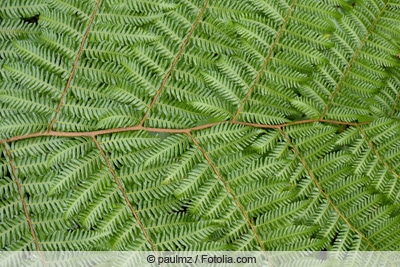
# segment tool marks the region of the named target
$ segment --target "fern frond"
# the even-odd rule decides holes
[[[26,115],[26,113],[19,113],[15,112],[13,115],[5,119],[0,120],[0,132],[3,137],[8,137],[18,135],[23,135],[34,132],[42,132],[46,130],[48,125],[48,118],[39,114],[32,114]]]
[[[82,38],[85,27],[87,25],[87,21],[83,21],[75,17],[68,16],[67,13],[52,10],[52,12],[47,11],[40,15],[40,25],[45,28],[51,29],[54,32],[62,32],[66,34],[71,38],[78,42]]]
[[[85,205],[85,209],[79,213],[79,220],[85,229],[90,229],[101,222],[103,215],[105,216],[113,210],[116,205],[123,203],[123,199],[118,190],[117,186],[110,185],[112,186],[106,188],[106,189],[102,190],[101,194],[97,194],[89,205]],[[76,212],[73,209],[68,211],[72,213]],[[89,194],[90,192],[84,192]]]
[[[74,159],[78,158],[82,155],[84,155],[94,148],[94,144],[93,143],[90,139],[84,138],[78,138],[76,139],[72,139],[65,142],[54,151],[53,150],[51,154],[50,152],[49,158],[48,165],[51,166],[57,165],[61,163],[65,163],[66,162],[68,158],[72,157],[72,159]]]
[[[71,40],[71,39],[64,35],[50,31],[51,30],[45,31],[43,30],[38,40],[38,42],[42,45],[46,47],[48,47],[52,50],[60,54],[64,57],[70,60],[72,60],[78,47],[78,45]]]
[[[154,164],[158,164],[169,159],[180,155],[188,148],[189,142],[189,137],[186,135],[175,135],[167,138],[158,146],[153,149],[153,150],[149,152],[149,156],[144,163],[145,166]]]
[[[58,115],[58,119],[54,125],[54,129],[58,130],[59,131],[77,131],[81,132],[86,131],[91,131],[96,129],[96,121],[90,121],[83,118],[69,116],[69,114],[64,114],[66,113],[62,112]]]
[[[1,3],[0,8],[0,17],[17,18],[29,18],[41,13],[42,11],[46,9],[47,5],[46,1],[40,0],[29,1],[28,3],[24,0],[20,0],[16,1],[12,0],[6,0]]]
[[[79,250],[89,246],[93,246],[97,244],[106,238],[110,234],[107,232],[93,232],[93,231],[78,229],[80,230],[69,231],[61,230],[53,232],[48,235],[44,235],[40,237],[42,245],[44,249],[53,251],[72,250]]]
[[[62,80],[58,77],[52,73],[46,70],[33,68],[28,67],[21,64],[15,64],[11,65],[3,65],[3,68],[8,75],[8,79],[12,79],[16,82],[20,82],[23,86],[28,87],[37,92],[42,94],[47,95],[55,99],[59,98],[62,92],[61,86]]]
[[[210,176],[210,170],[208,166],[203,163],[201,163],[195,166],[194,166],[192,170],[188,173],[186,177],[182,179],[183,181],[177,189],[175,190],[174,194],[178,199],[185,198],[190,199],[191,196],[197,191],[200,186],[207,178],[206,174]]]
[[[190,148],[180,157],[179,162],[174,163],[168,171],[165,176],[166,176],[163,181],[164,184],[166,184],[174,182],[178,180],[185,179],[185,178],[192,169],[196,163],[200,160],[200,151],[196,149],[192,148]]]
[[[24,39],[32,35],[39,34],[40,32],[35,25],[25,23],[21,21],[9,19],[5,19],[0,22],[1,31],[0,32],[0,40]]]
[[[66,2],[63,0],[53,0],[49,2],[49,7],[59,11],[65,14],[67,14],[78,17],[81,21],[86,21],[90,19],[91,10],[93,10],[93,2],[84,2],[76,0],[74,0]]]
[[[57,62],[60,62],[60,58],[56,54],[50,50],[43,47],[36,47],[29,43],[25,42],[13,43],[18,52],[27,59],[41,67],[49,70],[58,75],[64,79],[66,78],[68,71],[65,66],[66,66],[66,62],[60,66]]]
[[[163,11],[167,11],[172,9],[176,7],[176,5],[175,4],[167,3],[159,3],[158,1],[144,0],[140,0],[133,3],[134,2],[128,2],[127,5],[128,8],[137,12],[143,12],[147,11],[147,12],[151,11],[156,12]]]
[[[144,131],[137,131],[133,132],[125,132],[117,133],[110,135],[100,136],[99,141],[104,149],[108,151],[118,151],[122,152],[127,153],[135,149],[139,149],[147,147],[151,147],[159,143],[160,139],[159,137],[150,134]]]
[[[54,179],[53,186],[49,192],[50,195],[52,195],[60,192],[75,185],[80,181],[88,177],[95,171],[100,168],[101,161],[100,156],[98,152],[94,151],[89,153],[83,157],[72,160],[69,164],[65,164],[63,167],[63,171]]]
[[[130,45],[141,42],[150,42],[156,40],[156,36],[149,34],[139,28],[129,27],[130,26],[116,28],[114,27],[105,26],[91,31],[90,41],[103,41],[103,40],[111,42],[120,43],[123,45]]]
[[[399,115],[400,99],[400,53],[400,0],[340,0],[259,0],[239,1],[177,0],[111,0],[107,1],[51,0],[5,0],[0,3],[0,141],[0,148],[0,250],[47,251],[185,250],[304,251],[375,251],[399,249],[400,149]],[[287,256],[277,257],[282,265],[338,264],[359,265],[368,261],[378,264],[378,259],[353,257],[341,253],[326,261],[311,255],[298,260]],[[25,265],[25,259],[0,258],[7,265]],[[137,259],[133,256],[117,260],[115,264],[130,265]]]

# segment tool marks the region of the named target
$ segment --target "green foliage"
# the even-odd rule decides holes
[[[0,249],[5,250],[209,250],[400,250],[400,0],[294,0],[205,1],[201,0],[97,0],[4,0],[0,5]]]

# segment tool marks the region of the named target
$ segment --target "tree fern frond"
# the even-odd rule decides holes
[[[97,59],[105,62],[112,61],[119,63],[125,61],[127,57],[132,57],[134,50],[129,46],[121,46],[111,42],[98,42],[94,43],[89,43],[87,47],[83,51],[83,57],[88,59],[93,60]]]
[[[6,91],[0,90],[0,102],[5,103],[5,106],[11,106],[18,109],[22,112],[30,112],[45,116],[52,114],[55,110],[55,102],[51,103],[48,99],[41,96],[30,91],[20,90],[18,91],[14,90],[10,91]],[[47,104],[53,104],[53,107]]]
[[[190,196],[192,196],[200,186],[200,185],[206,181],[207,177],[206,175],[210,175],[210,171],[211,171],[208,166],[203,163],[197,164],[199,165],[194,166],[192,170],[188,173],[186,177],[182,179],[183,181],[178,188],[175,189],[174,195],[179,199],[184,198],[190,199]]]
[[[81,21],[86,21],[90,19],[91,10],[93,10],[93,2],[85,2],[74,0],[68,2],[64,2],[64,0],[51,0],[49,4],[49,7],[60,11],[60,12],[78,17]]]
[[[252,105],[252,107],[242,113],[241,114],[241,119],[244,120],[251,122],[265,124],[281,124],[286,122],[290,122],[290,120],[286,119],[284,114],[280,113],[280,112],[268,107],[255,105]]]
[[[48,69],[54,73],[60,75],[64,79],[66,78],[68,71],[63,65],[66,63],[61,65],[57,64],[60,60],[55,53],[50,50],[43,47],[36,47],[29,43],[25,42],[14,42],[14,46],[19,53],[27,59],[28,59],[33,63],[37,64],[41,67]]]
[[[216,2],[212,2],[210,3],[208,8],[213,16],[216,17],[224,19],[233,19],[237,20],[239,18],[243,18],[247,13],[252,12],[256,9],[251,3],[252,2],[242,2],[230,1],[228,6],[222,3]]]
[[[34,132],[44,132],[47,128],[48,122],[48,118],[38,114],[29,114],[29,116],[23,113],[22,114],[14,113],[12,117],[0,120],[0,132],[3,137],[9,137],[15,135],[22,135]]]
[[[254,0],[244,1],[174,0],[111,0],[107,1],[91,0],[4,0],[0,5],[0,139],[0,148],[0,250],[45,251],[95,251],[232,250],[255,251],[378,251],[399,249],[400,149],[399,115],[400,99],[400,53],[400,0],[320,0]],[[379,257],[353,257],[341,252],[326,261],[311,255],[300,260],[288,256],[276,257],[280,265],[334,265],[340,262],[350,265],[377,265]],[[0,260],[7,265],[25,265],[26,261],[7,257]],[[137,259],[133,256],[115,260],[115,264],[130,266]]]
[[[35,228],[38,232],[44,233],[48,235],[55,231],[64,229],[68,229],[72,230],[76,228],[76,222],[72,219],[65,219],[61,217],[61,218],[55,214],[45,212],[41,214],[36,216],[32,216],[32,222]]]
[[[93,246],[98,243],[105,239],[109,234],[108,232],[97,232],[86,230],[78,229],[80,230],[69,231],[61,230],[50,233],[52,234],[40,236],[41,244],[44,249],[53,251],[70,250],[77,250],[82,249],[89,246]]]
[[[39,34],[40,32],[35,25],[30,24],[22,22],[23,21],[8,19],[3,19],[0,23],[1,30],[0,33],[0,40],[10,40],[24,38],[24,39],[32,35]]]
[[[54,51],[60,54],[64,57],[70,60],[72,60],[78,47],[79,46],[75,43],[69,38],[63,35],[49,31],[45,31],[43,30],[38,40],[38,42],[44,46],[48,47]]]
[[[231,116],[232,113],[231,106],[226,103],[221,101],[217,99],[203,99],[199,101],[193,101],[189,102],[190,105],[197,110],[206,114],[208,114],[220,120],[229,119],[232,115]]]
[[[387,116],[395,118],[399,118],[399,104],[398,106],[399,100],[399,95],[400,81],[397,75],[393,75],[389,80],[388,78],[385,88],[378,93],[374,98],[376,102],[371,108],[373,113],[380,116]]]
[[[111,28],[106,26],[104,26],[91,31],[90,39],[88,40],[95,41],[103,41],[103,40],[111,42],[120,43],[124,45],[130,45],[141,42],[150,42],[156,40],[157,37],[146,32],[138,28],[131,27],[127,26],[123,27],[115,28],[115,26]]]
[[[82,76],[86,78],[94,81],[98,81],[109,84],[116,85],[118,80],[124,77],[123,71],[123,67],[112,62],[103,63],[91,60],[93,61],[88,61],[78,66],[77,71],[77,75]]]
[[[188,136],[184,135],[175,135],[167,138],[158,146],[153,149],[149,154],[149,156],[144,163],[146,167],[146,165],[158,164],[170,158],[175,157],[180,155],[187,149],[189,144],[189,140]]]
[[[126,132],[116,133],[111,135],[105,136],[100,136],[99,141],[104,149],[108,151],[118,151],[126,153],[130,152],[134,149],[138,149],[147,147],[151,147],[159,143],[160,139],[159,137],[151,135],[144,131],[137,131],[135,132]]]
[[[31,237],[27,235],[25,235],[18,240],[14,240],[9,246],[7,246],[5,251],[23,251],[31,249],[34,247],[34,243]],[[6,264],[13,264],[11,265],[17,264],[21,264],[21,260],[16,260],[15,257],[11,257],[11,259],[7,259],[7,258],[3,261],[1,262],[6,262]]]
[[[53,166],[61,163],[65,163],[66,162],[68,158],[72,157],[74,159],[78,158],[82,155],[84,155],[94,148],[94,144],[93,143],[90,139],[84,138],[78,138],[76,139],[72,139],[67,141],[63,143],[54,151],[50,153],[48,162],[49,166]]]
[[[196,225],[189,225],[186,227],[182,227],[172,230],[169,235],[160,235],[156,237],[156,243],[159,248],[166,250],[171,250],[182,249],[186,248],[190,249],[191,245],[195,245],[197,242],[201,242],[207,236],[215,229],[215,225],[208,223],[203,222],[199,223],[196,223]]]
[[[30,68],[21,64],[15,64],[11,65],[3,65],[3,68],[8,75],[8,78],[12,78],[15,82],[19,82],[24,86],[28,87],[42,94],[49,95],[50,97],[58,99],[60,96],[62,91],[61,88],[62,80],[51,72],[42,69]]]
[[[140,201],[140,200],[145,201],[150,201],[153,199],[162,199],[167,196],[171,194],[174,190],[175,185],[163,185],[159,179],[155,181],[143,181],[140,185],[133,183],[130,185],[125,185],[125,191],[130,198],[134,203]]]
[[[242,168],[228,174],[227,181],[232,187],[243,185],[248,182],[248,178],[256,180],[261,179],[266,176],[266,177],[270,176],[274,173],[280,169],[282,162],[273,160],[269,158],[264,158],[266,159],[253,161],[252,163]]]
[[[240,99],[235,93],[231,91],[234,88],[233,84],[228,81],[227,81],[222,77],[220,77],[214,73],[212,73],[216,76],[209,75],[207,74],[203,74],[204,76],[205,82],[215,91],[219,94],[221,98],[226,99],[233,104],[233,105],[237,107],[240,103]]]
[[[220,240],[225,242],[228,240],[233,243],[233,246],[243,246],[247,248],[249,250],[253,250],[253,251],[257,248],[257,244],[253,234],[252,235],[245,221],[240,218],[235,218],[235,220],[224,228],[221,232],[221,235],[224,237]]]
[[[27,18],[32,17],[38,14],[42,11],[46,9],[47,5],[46,1],[40,0],[29,1],[28,3],[24,0],[12,1],[14,0],[6,0],[8,1],[3,1],[1,5],[0,6],[0,17],[19,18]]]
[[[300,242],[303,240],[311,239],[313,234],[318,230],[318,227],[302,226],[290,226],[286,227],[282,227],[272,232],[266,233],[264,239],[267,247],[270,247],[271,245],[275,246],[278,244],[283,247],[292,245],[293,244],[295,248],[297,246],[293,243]]]
[[[147,218],[156,218],[162,215],[163,214],[167,214],[176,211],[180,210],[182,203],[179,201],[174,197],[168,196],[169,197],[159,200],[154,200],[151,202],[145,202],[141,201],[138,205],[137,211],[139,215],[140,216],[144,216]]]
[[[201,215],[207,211],[210,206],[213,199],[217,198],[220,191],[222,191],[222,185],[218,183],[217,177],[213,175],[203,178],[201,173],[194,173],[196,180],[192,180],[191,183],[184,185],[183,192],[181,191],[176,192],[177,196],[180,197],[185,193],[190,195],[191,198],[190,205],[188,205],[188,209],[189,213],[197,215]],[[198,186],[197,183],[202,183],[202,186],[198,188],[198,190],[192,193],[192,191]],[[195,171],[199,172],[198,170]]]
[[[52,195],[60,192],[75,185],[80,181],[88,177],[95,171],[100,168],[101,162],[99,152],[93,151],[84,156],[73,160],[68,164],[63,165],[64,169],[54,180],[53,186],[49,192],[50,195]]]
[[[289,205],[280,207],[279,209],[275,209],[268,212],[260,216],[256,219],[256,223],[255,227],[261,231],[268,231],[268,229],[289,226],[296,220],[299,213],[301,213],[307,203],[307,201],[298,202],[290,203]],[[280,209],[283,208],[283,210]]]
[[[133,82],[139,87],[144,90],[147,94],[152,95],[157,91],[156,88],[154,81],[148,80],[146,76],[150,76],[151,75],[147,74],[145,69],[143,68],[139,68],[131,63],[127,62],[129,63],[123,63],[124,71],[125,76],[128,81]]]
[[[188,118],[184,118],[188,121],[189,125],[193,123],[189,123],[191,122],[198,121],[205,121],[210,118],[210,117],[195,110],[191,106],[180,103],[178,103],[174,101],[170,101],[162,99],[160,99],[155,105],[152,110],[152,114],[151,114],[150,118],[157,117],[160,115],[158,114],[162,114],[166,117],[164,118],[178,117],[182,114],[186,114],[184,115]]]
[[[19,142],[13,143],[12,142],[10,151],[14,156],[18,157],[22,157],[25,155],[36,156],[43,153],[49,153],[55,149],[59,148],[66,140],[66,139],[50,137],[39,137],[34,140],[37,142],[32,143],[27,140],[22,140]]]
[[[158,1],[144,0],[139,0],[134,3],[130,2],[126,3],[128,8],[137,12],[151,11],[155,12],[164,11],[170,10],[176,7],[176,5],[171,3],[159,3]]]
[[[266,79],[270,80],[278,84],[285,85],[283,86],[290,87],[299,87],[300,85],[308,80],[306,75],[290,69],[283,67],[279,67],[275,69],[267,69],[264,74]]]
[[[15,192],[15,195],[10,198],[4,199],[1,200],[0,214],[0,218],[3,220],[7,218],[12,218],[17,215],[17,214],[22,212],[22,204],[19,199],[19,197],[17,194],[17,192]]]
[[[110,241],[110,247],[114,250],[127,250],[142,251],[146,251],[149,249],[149,245],[146,240],[142,235],[137,225],[130,223],[130,225],[124,225],[124,228],[118,229],[117,233],[114,235]],[[128,229],[128,231],[121,230],[123,229]]]
[[[0,224],[1,233],[0,236],[1,243],[0,243],[2,247],[6,247],[6,245],[12,243],[13,240],[14,242],[15,237],[21,236],[25,236],[29,235],[27,233],[29,230],[25,216],[21,214],[22,215],[16,216],[11,220],[10,219],[2,221],[2,224]]]
[[[267,16],[272,18],[276,24],[282,23],[284,20],[285,15],[289,9],[289,5],[285,2],[287,1],[279,1],[275,3],[273,2],[269,3],[269,1],[257,1],[253,0],[255,1],[251,1],[251,4],[255,6],[260,12]]]
[[[96,128],[96,121],[89,121],[83,118],[78,118],[70,116],[69,115],[64,113],[61,113],[58,115],[58,119],[54,125],[54,129],[61,131],[79,131],[79,132],[95,130]]]
[[[30,212],[35,214],[39,214],[43,212],[44,211],[51,213],[61,213],[63,212],[66,201],[68,198],[67,194],[63,193],[56,196],[50,196],[50,197],[42,194],[40,195],[35,195],[31,196],[27,202],[27,206]]]
[[[118,171],[118,176],[120,180],[121,183],[124,184],[128,187],[136,186],[141,185],[144,183],[148,183],[157,181],[158,184],[154,187],[160,186],[159,181],[160,177],[164,176],[165,175],[165,171],[164,169],[159,167],[141,168],[136,168],[134,172],[132,174],[132,168],[131,168],[127,166],[122,166]]]
[[[194,166],[200,159],[200,151],[196,149],[192,148],[190,148],[180,157],[179,162],[174,163],[171,167],[167,172],[163,181],[164,184],[166,184],[174,182],[178,180],[185,179],[185,178],[194,167]]]
[[[139,13],[133,12],[131,10],[119,8],[117,9],[112,11],[118,11],[118,13],[112,13],[114,12],[106,13],[102,12],[98,14],[97,15],[97,19],[98,19],[100,23],[104,24],[108,23],[121,24],[128,24],[136,26],[139,26],[150,23],[160,18],[162,16],[156,12],[152,13],[148,13],[145,15]]]
[[[288,204],[293,195],[292,194],[291,192],[285,192],[281,193],[276,193],[266,197],[257,199],[257,200],[249,204],[247,208],[247,212],[251,214],[249,215],[254,215],[261,214],[270,209],[278,208],[281,204],[282,205]]]
[[[65,13],[60,11],[52,12],[47,11],[40,15],[40,24],[42,27],[51,29],[54,32],[62,32],[69,35],[69,37],[73,39],[78,42],[82,38],[83,34],[87,21],[78,20],[75,16],[73,19]]]
[[[239,169],[243,166],[249,164],[250,164],[254,161],[261,158],[262,157],[258,154],[254,153],[254,151],[250,151],[242,152],[241,151],[237,153],[240,155],[228,155],[217,160],[216,165],[218,166],[220,173],[224,176],[228,174],[231,170],[235,169]]]
[[[111,186],[101,191],[101,193],[96,195],[93,201],[88,205],[86,205],[84,210],[79,213],[79,220],[85,229],[89,229],[100,223],[102,219],[102,217],[109,213],[113,210],[115,205],[121,204],[123,203],[123,199],[118,190],[115,186]],[[72,209],[68,211],[72,214],[76,211]]]
[[[1,59],[12,58],[18,58],[18,55],[12,42],[7,40],[0,40],[1,47],[0,51],[0,55]]]
[[[376,243],[380,243],[385,242],[385,238],[390,238],[391,244],[388,246],[392,246],[393,249],[394,247],[394,240],[396,240],[399,234],[397,218],[392,218],[383,222],[378,226],[381,230],[382,231],[374,231],[373,235],[371,232],[371,238],[372,240],[376,240]]]
[[[291,101],[291,104],[308,117],[311,118],[316,118],[322,113],[323,107],[322,105],[319,105],[313,101],[308,99],[309,98],[300,98]]]
[[[11,178],[4,176],[2,180],[0,180],[0,197],[3,198],[9,198],[14,194],[17,192],[17,188],[14,186],[16,186],[14,182]],[[2,168],[5,168],[5,166],[3,167],[2,165]],[[2,173],[4,173],[3,170]]]
[[[114,151],[110,150],[110,155],[109,157],[111,162],[115,165],[119,167],[123,166],[125,164],[142,164],[144,161],[148,156],[148,152],[155,148],[153,147],[155,146],[150,146],[146,147],[140,147],[136,150],[128,152],[130,153]]]
[[[250,251],[254,250],[257,246],[257,243],[253,235],[249,233],[248,233],[241,235],[240,239],[236,239],[231,249],[235,251]]]

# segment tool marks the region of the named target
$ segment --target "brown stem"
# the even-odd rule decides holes
[[[330,106],[332,103],[335,97],[339,91],[347,75],[350,71],[351,68],[354,63],[357,56],[363,47],[365,43],[374,29],[380,17],[383,13],[387,7],[390,1],[391,0],[388,0],[385,5],[377,16],[376,18],[371,25],[368,31],[360,43],[357,49],[353,55],[339,82],[337,83],[336,87],[329,100],[329,101],[326,106],[323,113],[320,117],[320,119],[323,119],[326,115]]]
[[[33,225],[32,221],[29,214],[26,201],[25,201],[21,183],[17,175],[17,171],[15,166],[13,162],[12,156],[10,151],[7,147],[7,143],[6,142],[2,142],[6,152],[15,182],[17,186],[24,212],[30,229],[31,234],[37,250],[39,254],[41,262],[44,267],[47,265],[45,260],[41,251],[40,245],[35,231]]]
[[[383,159],[374,145],[369,139],[364,130],[359,126],[356,127],[359,129],[361,135],[366,141],[371,150],[373,151],[376,156],[384,165],[396,178],[400,179],[400,175],[396,173],[394,169],[391,168],[387,162]]]
[[[218,178],[223,184],[227,192],[232,196],[235,203],[241,212],[250,227],[262,250],[263,251],[265,251],[265,249],[261,239],[257,233],[255,228],[248,216],[246,211],[239,201],[237,197],[232,190],[229,185],[227,181],[223,178],[218,169],[214,164],[208,154],[191,133],[190,132],[186,134],[188,134],[194,143],[202,153],[204,157],[217,176]]]
[[[258,72],[254,81],[250,87],[245,97],[242,101],[237,111],[233,117],[231,122],[236,122],[237,118],[241,112],[244,107],[245,103],[247,102],[251,95],[261,76],[269,62],[272,57],[275,48],[288,21],[291,15],[293,8],[296,4],[296,0],[294,0],[291,6],[290,7],[288,12],[278,32],[272,45],[271,45],[269,53],[264,62],[259,72]]]
[[[79,60],[81,57],[86,41],[90,31],[90,29],[96,14],[101,0],[97,0],[94,10],[91,17],[90,18],[88,24],[88,26],[84,35],[76,57],[72,68],[65,88],[63,92],[59,103],[55,112],[55,114],[50,123],[49,127],[49,131],[52,131],[54,123],[56,122],[58,113],[59,113],[63,104],[64,99],[70,86],[76,70],[78,66]]]
[[[124,198],[127,205],[131,211],[133,215],[144,235],[147,241],[151,246],[153,251],[157,253],[156,245],[153,242],[147,232],[136,211],[130,202],[129,198],[122,185],[110,162],[100,144],[97,140],[95,136],[91,136],[96,146],[100,152],[105,161],[108,168],[110,172],[114,178],[116,183]]]
[[[367,242],[370,247],[376,251],[378,251],[378,249],[371,243],[367,237],[350,223],[350,222],[333,202],[329,195],[324,191],[321,185],[306,162],[306,161],[302,156],[299,150],[296,146],[282,129],[278,129],[282,135],[292,147],[295,153],[300,160],[302,164],[318,189],[319,191],[325,198],[328,202],[330,206],[334,209],[340,218],[344,220],[347,225],[354,231],[363,239]]]
[[[363,124],[367,124],[370,122],[360,123],[360,124],[349,122],[345,122],[330,120],[325,120],[309,119],[307,120],[295,121],[293,122],[275,125],[269,125],[253,123],[242,122],[238,121],[232,122],[227,121],[211,123],[194,127],[182,129],[177,129],[155,128],[140,126],[141,125],[127,127],[115,128],[94,131],[84,132],[61,132],[57,131],[39,132],[26,135],[14,136],[2,141],[5,142],[11,142],[37,137],[51,136],[66,137],[77,137],[86,136],[90,137],[107,134],[130,131],[137,131],[141,130],[143,131],[176,134],[188,133],[194,131],[210,128],[219,124],[226,123],[230,123],[253,127],[258,128],[263,128],[278,129],[292,125],[296,125],[316,122],[336,124],[340,125],[344,125],[355,126]]]
[[[166,84],[169,78],[174,70],[176,65],[191,37],[195,29],[200,21],[203,14],[210,0],[206,0],[201,10],[200,11],[198,16],[191,28],[188,35],[182,44],[182,45],[178,53],[175,57],[168,72],[166,74],[150,105],[147,110],[139,124],[141,126],[143,125],[156,102],[158,98]]]

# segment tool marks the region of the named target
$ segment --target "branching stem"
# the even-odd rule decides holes
[[[279,129],[279,130],[282,135],[291,146],[296,155],[300,160],[303,166],[306,170],[308,174],[311,178],[321,194],[325,197],[329,204],[336,212],[341,219],[354,231],[363,239],[367,242],[367,243],[374,251],[378,251],[378,250],[365,235],[356,228],[351,223],[347,218],[339,209],[333,202],[329,195],[325,192],[318,180],[314,175],[311,169],[308,165],[306,161],[302,156],[299,150],[286,133],[281,129]]]
[[[208,154],[192,134],[189,132],[188,134],[194,143],[202,153],[204,157],[217,176],[218,178],[223,184],[226,190],[232,197],[236,205],[239,209],[250,227],[262,251],[265,251],[265,249],[262,241],[257,232],[246,211],[242,205],[241,204],[237,197],[230,187],[227,181],[223,178],[218,169],[212,161],[209,155]]]
[[[396,173],[394,169],[392,169],[388,163],[382,158],[378,151],[375,147],[373,143],[369,139],[362,127],[358,126],[357,127],[360,133],[364,140],[366,140],[367,143],[370,148],[374,153],[376,156],[391,173],[398,179],[400,179],[400,175]]]
[[[358,55],[369,37],[374,29],[379,19],[383,13],[386,9],[390,1],[391,0],[388,0],[385,5],[375,19],[371,25],[368,31],[364,37],[361,41],[357,49],[354,53],[344,72],[343,73],[341,78],[337,84],[335,89],[330,98],[329,101],[325,107],[323,114],[319,118],[322,119],[326,116],[330,106],[332,104],[335,97],[339,91],[352,67]]]
[[[305,120],[297,121],[281,124],[274,125],[251,123],[237,121],[233,122],[228,121],[218,122],[211,123],[189,128],[179,129],[155,128],[150,127],[146,127],[139,125],[127,127],[104,129],[106,130],[100,130],[84,132],[67,132],[55,131],[51,130],[47,132],[41,132],[33,133],[25,135],[14,136],[0,141],[5,142],[11,142],[37,137],[49,136],[68,137],[80,137],[85,136],[92,137],[100,135],[131,131],[143,131],[164,133],[177,134],[187,134],[191,132],[205,129],[213,127],[219,124],[228,123],[236,124],[258,128],[274,129],[278,129],[289,126],[303,124],[320,122],[321,123],[327,123],[341,125],[355,126],[363,124],[368,124],[368,122],[364,123],[340,122],[342,121],[327,120],[309,119]]]
[[[136,210],[135,209],[132,205],[127,194],[124,189],[121,183],[110,162],[100,144],[97,140],[95,136],[91,136],[92,139],[105,161],[108,168],[110,172],[114,178],[118,188],[121,192],[124,198],[127,205],[131,211],[135,219],[143,233],[147,241],[150,245],[155,253],[157,253],[157,249],[155,244],[154,243],[151,239],[145,227],[139,217]]]
[[[151,103],[139,124],[141,126],[143,125],[149,115],[150,112],[156,103],[158,98],[166,84],[169,78],[174,70],[176,65],[189,41],[195,29],[199,23],[206,9],[209,2],[209,0],[206,0],[197,18],[193,24],[177,55],[175,57],[173,61],[169,70],[164,77],[161,84],[154,97]]]
[[[67,93],[70,86],[76,70],[84,48],[88,36],[90,31],[91,26],[93,22],[99,6],[101,0],[97,0],[94,10],[91,17],[90,17],[86,31],[84,35],[83,36],[81,44],[78,51],[72,68],[66,85],[64,90],[60,99],[60,101],[55,111],[55,113],[51,121],[49,126],[49,130],[52,131],[54,123],[56,122],[58,113],[60,111]]]
[[[28,223],[31,234],[37,250],[39,254],[42,265],[45,267],[47,266],[46,262],[41,251],[40,244],[37,237],[33,224],[33,223],[30,217],[26,201],[25,200],[21,182],[20,181],[18,177],[16,168],[13,161],[11,153],[7,146],[7,142],[1,141],[3,145],[8,158],[10,167],[11,167],[12,175],[14,176],[14,180],[17,186],[20,198],[25,215],[26,219]]]
[[[272,45],[271,45],[269,53],[264,62],[260,70],[257,74],[255,79],[249,89],[245,97],[242,101],[237,111],[233,117],[231,122],[236,122],[237,118],[242,111],[246,102],[250,99],[251,95],[261,76],[268,64],[272,57],[275,48],[277,44],[290,17],[293,9],[296,4],[297,0],[293,0],[292,4],[289,8],[288,12],[279,30]]]

